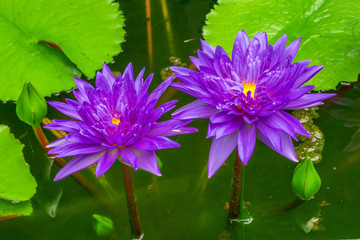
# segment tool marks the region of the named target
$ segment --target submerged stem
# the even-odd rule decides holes
[[[124,179],[125,191],[128,209],[130,223],[131,227],[131,231],[132,239],[142,239],[143,235],[141,228],[139,215],[138,213],[135,196],[134,193],[134,189],[131,176],[130,167],[124,164],[120,164],[122,165],[122,170]]]
[[[242,174],[242,163],[240,159],[238,154],[236,152],[236,157],[235,157],[233,173],[232,186],[230,198],[228,217],[228,220],[232,221],[238,219],[239,214],[241,218],[243,212],[242,201],[243,197],[242,196],[242,185],[243,181]]]

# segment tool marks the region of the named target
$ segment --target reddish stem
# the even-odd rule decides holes
[[[150,69],[152,69],[153,65],[153,53],[152,38],[152,34],[151,17],[151,13],[150,0],[145,0],[146,15],[147,23],[147,33],[148,49],[149,61]]]
[[[236,154],[233,172],[232,186],[230,199],[228,217],[229,221],[238,219],[239,215],[241,215],[242,211],[241,201],[242,199],[241,192],[242,194],[242,164],[240,159],[237,153]]]
[[[48,139],[46,137],[40,125],[33,127],[34,132],[40,144],[46,153],[50,150],[46,147],[49,143]],[[75,173],[71,175],[75,180],[89,192],[97,196],[96,192],[94,190],[93,186],[89,183],[86,180],[80,173]],[[55,155],[49,154],[47,154],[47,156],[53,159],[56,164],[61,167],[64,167],[67,163],[64,159],[60,158],[55,158]]]
[[[143,235],[141,228],[139,215],[138,212],[136,203],[136,199],[134,193],[134,189],[132,180],[131,175],[131,171],[130,167],[129,167],[124,164],[120,164],[122,165],[122,169],[124,181],[125,191],[128,209],[129,217],[131,228],[132,239],[142,239]]]

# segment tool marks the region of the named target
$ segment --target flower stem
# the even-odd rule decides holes
[[[33,126],[33,129],[34,133],[40,144],[46,153],[50,150],[46,147],[49,143],[49,142],[44,133],[40,125],[36,126]],[[75,180],[89,192],[96,196],[97,196],[96,192],[94,191],[94,187],[89,183],[87,182],[83,176],[79,173],[75,173],[71,175]],[[55,156],[53,155],[47,154],[49,158],[50,156],[58,166],[63,167],[68,163],[63,159],[61,158],[55,158]]]
[[[241,218],[243,214],[243,209],[242,205],[243,201],[242,187],[243,179],[242,180],[243,168],[242,163],[240,159],[238,154],[236,154],[234,165],[233,173],[232,186],[230,198],[228,217],[228,220],[232,221],[238,219],[239,214]]]
[[[151,16],[151,9],[150,0],[145,0],[146,15],[147,23],[146,21],[147,27],[147,33],[148,49],[149,61],[150,69],[152,69],[153,65],[153,52],[152,37],[152,33]]]
[[[143,234],[141,229],[140,220],[137,208],[136,201],[134,193],[134,189],[132,181],[130,167],[124,164],[120,164],[122,165],[122,170],[124,179],[125,191],[128,209],[130,223],[131,227],[131,231],[132,239],[141,239],[143,238]]]

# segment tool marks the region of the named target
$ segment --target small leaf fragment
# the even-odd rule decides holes
[[[97,214],[93,214],[93,227],[98,236],[108,236],[113,230],[113,221],[110,219],[104,216]]]
[[[9,127],[4,125],[0,125],[0,194],[0,198],[7,199],[7,200],[24,201],[28,200],[35,194],[37,185],[35,178],[30,173],[29,165],[25,162],[22,151],[24,145],[11,134]]]
[[[14,201],[9,201],[1,199],[0,200],[0,221],[1,221],[22,216],[30,216],[33,211],[31,201],[18,202]]]

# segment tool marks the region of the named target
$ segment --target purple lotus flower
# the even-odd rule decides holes
[[[106,64],[104,62],[102,73],[97,71],[96,80],[96,88],[81,79],[74,78],[79,91],[74,90],[74,96],[78,100],[66,99],[66,103],[49,101],[49,104],[61,112],[76,120],[54,120],[52,124],[47,124],[45,128],[69,132],[66,136],[55,141],[48,145],[51,149],[48,154],[56,154],[58,158],[74,156],[58,173],[54,180],[59,180],[76,172],[97,163],[95,175],[99,176],[106,172],[116,159],[131,166],[136,170],[140,168],[159,176],[161,175],[158,164],[157,157],[154,151],[161,149],[179,147],[178,143],[166,137],[175,135],[196,132],[197,129],[186,126],[191,120],[172,120],[157,122],[162,115],[175,107],[176,100],[165,103],[158,107],[155,106],[159,98],[173,80],[173,77],[166,79],[149,95],[148,90],[153,74],[149,75],[143,82],[144,69],[140,72],[135,81],[131,62],[127,67],[122,75],[114,76]]]
[[[296,156],[291,137],[296,140],[296,134],[310,136],[297,119],[283,110],[305,108],[320,105],[324,99],[334,96],[334,94],[318,93],[306,94],[316,86],[311,85],[300,87],[321,70],[323,66],[315,66],[307,67],[311,60],[292,63],[299,48],[300,39],[295,40],[286,48],[286,35],[282,36],[274,45],[268,44],[266,33],[259,33],[250,41],[245,31],[240,31],[236,37],[231,60],[221,46],[215,48],[201,40],[202,50],[198,50],[198,58],[190,57],[193,63],[199,71],[195,71],[180,67],[172,67],[171,69],[182,82],[171,84],[176,88],[197,98],[197,100],[179,109],[173,113],[173,118],[182,120],[196,118],[210,118],[207,137],[214,137],[211,145],[208,168],[208,176],[211,178],[237,146],[239,156],[243,163],[247,164],[253,152],[256,140],[256,136],[271,148],[293,161],[298,161]]]

